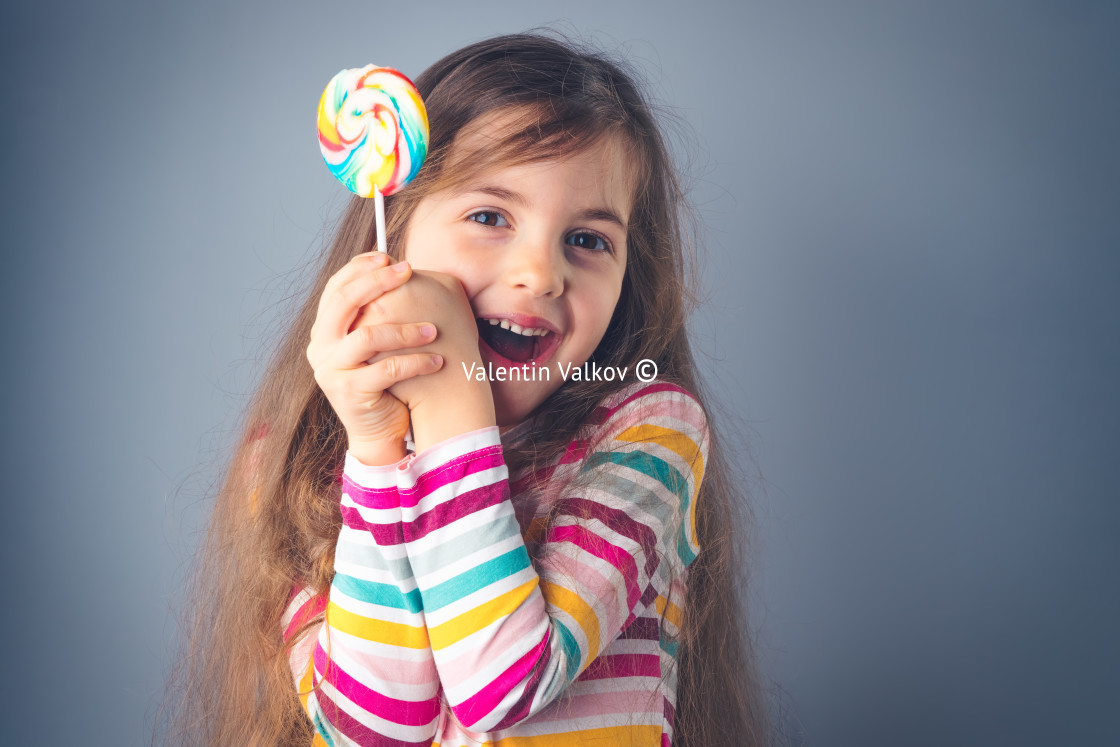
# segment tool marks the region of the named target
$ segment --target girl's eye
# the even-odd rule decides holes
[[[494,227],[503,227],[508,226],[508,222],[502,214],[495,211],[478,211],[468,216],[468,220],[487,226]]]
[[[597,234],[585,232],[581,232],[570,235],[566,241],[569,245],[597,252],[611,251],[610,244]]]

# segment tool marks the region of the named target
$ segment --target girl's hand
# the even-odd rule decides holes
[[[473,365],[481,368],[482,361],[478,345],[478,332],[474,314],[460,281],[451,275],[437,272],[416,270],[408,282],[379,298],[377,303],[365,307],[359,323],[396,323],[415,319],[421,309],[425,318],[433,321],[438,330],[436,339],[419,350],[439,354],[443,360],[443,367],[435,374],[402,380],[391,385],[390,392],[411,411],[413,436],[418,451],[447,437],[495,423],[493,399],[488,382],[480,382],[467,376]],[[372,360],[381,361],[387,354],[383,353]]]
[[[394,463],[404,456],[404,438],[409,426],[409,410],[386,389],[400,381],[440,370],[442,360],[428,353],[402,354],[391,352],[423,345],[435,338],[436,326],[418,321],[403,323],[384,321],[355,325],[361,309],[369,303],[376,309],[385,294],[404,284],[411,275],[407,262],[388,267],[389,259],[384,253],[373,252],[357,256],[328,280],[321,297],[307,352],[316,380],[345,428],[350,451],[362,462],[373,465]]]

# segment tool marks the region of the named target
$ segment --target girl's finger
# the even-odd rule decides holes
[[[326,299],[337,293],[338,289],[353,281],[354,279],[386,266],[392,263],[392,258],[381,252],[373,251],[354,256],[348,262],[328,279],[320,296],[317,311],[316,326],[322,315]],[[315,334],[315,327],[311,332]]]
[[[346,284],[360,275],[375,269],[392,264],[392,259],[388,254],[377,251],[371,251],[353,257],[333,275],[329,278],[324,288],[324,294]]]
[[[360,371],[364,387],[371,391],[384,391],[394,384],[413,377],[433,373],[443,366],[443,357],[438,354],[419,353],[390,356],[371,364]]]
[[[369,359],[381,352],[398,350],[430,343],[436,336],[436,327],[430,323],[409,323],[405,324],[382,324],[362,326],[350,333],[337,346],[332,363],[339,369],[351,369],[364,367]]]
[[[312,335],[325,335],[332,340],[341,340],[348,332],[360,308],[384,293],[404,283],[410,276],[410,267],[406,261],[360,273],[344,284],[337,285],[329,291],[325,290],[321,298],[315,324],[312,331]]]

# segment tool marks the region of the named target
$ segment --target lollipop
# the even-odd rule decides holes
[[[385,239],[383,195],[391,195],[413,179],[421,167],[427,152],[429,133],[427,114],[419,92],[408,78],[393,69],[369,65],[363,68],[343,70],[333,77],[322,94],[318,107],[317,126],[321,152],[332,174],[350,190],[358,195],[375,198],[378,250],[385,252]]]

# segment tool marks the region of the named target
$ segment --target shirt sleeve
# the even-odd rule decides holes
[[[395,466],[373,467],[363,464],[347,451],[343,473],[341,507],[343,522],[336,547],[333,578],[325,608],[325,623],[319,627],[314,647],[304,646],[303,665],[292,664],[299,693],[318,735],[315,744],[340,745],[432,745],[440,710],[438,681],[419,595],[403,542]],[[296,644],[293,656],[302,648]]]
[[[554,499],[550,525],[531,561],[510,501],[508,475],[496,426],[476,431],[436,445],[397,466],[404,541],[422,603],[434,662],[451,711],[464,727],[481,733],[510,728],[549,704],[649,605],[666,605],[674,572],[688,565],[698,552],[693,511],[707,447],[707,426],[700,404],[678,387],[657,384],[644,387],[609,409],[579,479]]]

